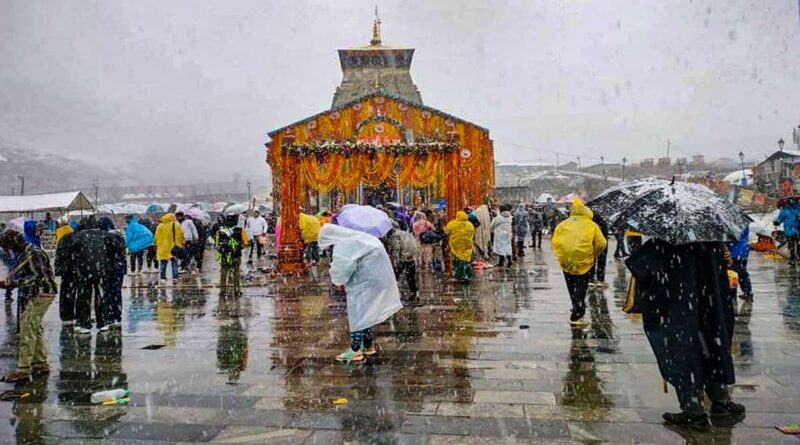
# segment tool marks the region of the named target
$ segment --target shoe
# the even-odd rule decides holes
[[[75,324],[75,320],[64,320],[66,321],[62,321],[62,326],[72,326]]]
[[[18,383],[29,382],[33,379],[30,373],[15,371],[5,376],[0,379],[2,382],[11,383]]]
[[[574,320],[570,320],[570,322],[569,322],[571,326],[576,326],[576,327],[580,326],[584,326],[588,324],[589,323],[582,319],[584,318],[579,318],[581,319]]]
[[[681,427],[686,427],[698,431],[709,431],[711,427],[709,419],[706,413],[694,414],[690,414],[683,412],[678,413],[667,413],[663,414],[664,421],[668,424]]]
[[[377,352],[375,348],[373,347],[365,349],[362,352],[363,355],[370,356],[375,355]]]
[[[159,281],[159,285],[163,287],[166,286],[167,280],[165,279],[160,279]]]
[[[90,336],[91,332],[91,329],[79,326],[76,326],[74,330],[76,334],[82,334],[84,335],[89,334]]]
[[[712,402],[710,416],[715,419],[730,417],[736,417],[745,415],[746,410],[744,406],[729,400],[725,402]]]
[[[112,325],[108,324],[98,329],[98,332],[105,332],[109,331],[109,330],[111,326]]]
[[[597,286],[597,283],[594,281],[590,281],[588,285],[589,288],[593,288]]]
[[[31,372],[32,376],[40,376],[49,375],[50,372],[49,365],[46,363],[42,364],[34,365],[31,368]]]
[[[596,284],[596,286],[604,288],[608,288],[609,286],[609,284],[607,282],[603,281],[598,281],[594,284]]]
[[[337,362],[358,362],[363,361],[364,357],[361,351],[353,351],[352,349],[348,349],[347,351],[337,356],[336,359]]]
[[[754,296],[751,292],[751,294],[741,294],[739,298],[746,301],[753,301]]]

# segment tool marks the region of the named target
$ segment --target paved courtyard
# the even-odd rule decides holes
[[[773,427],[800,421],[800,275],[781,261],[755,254],[751,260],[756,302],[739,304],[733,351],[738,380],[732,394],[748,408],[747,418],[739,425],[715,425],[711,433],[687,433],[666,428],[660,414],[678,409],[674,393],[664,394],[654,358],[637,318],[620,312],[627,279],[622,264],[608,261],[610,289],[590,293],[589,327],[573,331],[567,323],[569,304],[563,279],[548,247],[511,268],[479,271],[477,282],[469,287],[421,273],[421,306],[407,307],[375,331],[380,354],[360,364],[338,365],[332,359],[348,345],[345,301],[329,295],[326,285],[303,278],[271,279],[258,271],[240,300],[219,299],[215,269],[201,277],[188,276],[177,287],[155,288],[155,274],[126,280],[123,329],[79,337],[59,323],[57,303],[48,311],[45,327],[52,372],[49,379],[29,386],[30,395],[15,402],[0,402],[0,443],[107,444],[204,443],[235,444],[562,444],[585,443],[800,444],[800,439],[782,434]],[[13,370],[16,354],[14,304],[0,313],[0,372]],[[93,391],[127,386],[134,393],[128,406],[92,406],[88,400]]]

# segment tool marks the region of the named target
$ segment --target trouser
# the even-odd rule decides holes
[[[429,244],[420,244],[420,268],[425,269],[431,267],[433,252],[433,246]]]
[[[180,268],[185,271],[190,267],[191,263],[195,256],[194,254],[195,250],[195,241],[186,241],[184,247],[186,252],[185,256],[181,259]]]
[[[34,297],[27,302],[20,318],[20,330],[19,351],[17,371],[22,372],[29,373],[32,366],[42,366],[47,364],[47,359],[44,338],[44,334],[42,320],[47,311],[54,299],[54,295],[48,294],[42,294]]]
[[[748,258],[734,258],[732,267],[734,271],[738,274],[739,278],[739,283],[743,293],[746,297],[752,295],[752,287],[750,278],[749,273],[747,269],[748,262]]]
[[[104,290],[102,298],[100,300],[100,312],[102,312],[102,317],[98,316],[97,327],[102,327],[108,324],[121,322],[122,312],[122,289],[124,273],[118,272],[104,280]]]
[[[105,278],[96,277],[92,277],[87,279],[80,279],[76,281],[77,291],[75,310],[76,324],[81,327],[88,329],[92,329],[92,320],[91,316],[92,308],[92,302],[94,302],[94,310],[98,328],[106,325],[105,320],[102,318],[104,314],[101,308],[101,300],[103,297],[101,291],[104,287]]]
[[[146,259],[147,267],[150,268],[154,268],[154,269],[158,267],[158,262],[156,256],[156,249],[154,245],[146,250]]]
[[[798,235],[787,236],[787,245],[789,250],[790,256],[790,261],[796,261],[798,256]]]
[[[524,251],[525,247],[525,240],[526,236],[518,236],[516,240],[517,253],[516,253],[518,257],[524,257],[525,255]]]
[[[509,256],[499,256],[499,267],[504,267],[506,260],[509,267],[512,265],[512,258],[509,254]]]
[[[412,294],[416,294],[417,290],[416,267],[414,261],[402,261],[398,262],[395,271],[396,279],[399,280],[402,274],[405,273],[407,283],[410,290]]]
[[[258,242],[258,238],[254,236],[250,243],[249,259],[252,260],[253,254],[255,251],[257,255],[257,259],[263,256],[263,246]]]
[[[173,257],[169,260],[160,260],[159,265],[160,279],[165,280],[166,276],[167,263],[169,262],[171,266],[172,278],[176,280],[179,278],[179,270],[178,263],[177,259]]]
[[[625,246],[625,238],[623,234],[615,234],[616,245],[616,249],[614,255],[615,258],[622,258],[628,256]]]
[[[589,273],[590,279],[601,282],[605,282],[605,277],[607,258],[608,249],[606,248],[597,258]]]
[[[135,253],[129,254],[129,261],[131,273],[136,273],[137,270],[141,272],[143,269],[144,260],[146,249]]]
[[[708,382],[704,385],[691,386],[687,388],[676,389],[676,394],[682,411],[691,414],[703,414],[705,411],[702,403],[703,391],[711,401],[724,403],[730,400],[730,395],[727,385],[715,382]]]
[[[199,273],[202,270],[204,262],[204,255],[206,243],[200,240],[193,243],[193,248],[192,255],[195,261],[196,267]]]
[[[541,227],[537,227],[539,228],[534,228],[532,231],[532,246],[530,247],[537,247],[541,248],[542,242],[542,236],[543,236]]]
[[[574,275],[564,272],[564,275],[571,301],[572,307],[570,321],[576,321],[580,319],[585,315],[586,309],[585,299],[587,294],[590,275],[586,273],[582,275]]]
[[[75,278],[69,275],[61,276],[61,285],[59,291],[59,315],[62,322],[74,321],[76,317],[76,295],[78,290],[75,282]]]
[[[373,328],[367,328],[359,331],[351,332],[350,335],[351,342],[350,346],[353,351],[358,351],[362,349],[370,349],[373,345]]]
[[[303,258],[305,262],[319,262],[320,257],[319,252],[319,247],[318,242],[315,241],[304,245]]]
[[[220,276],[220,293],[230,294],[228,291],[230,286],[233,290],[233,294],[237,295],[241,294],[241,273],[240,269],[241,265],[241,258],[231,258],[231,264],[227,264],[221,265]]]

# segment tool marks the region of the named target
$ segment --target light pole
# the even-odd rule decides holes
[[[25,177],[23,176],[18,176],[18,178],[20,181],[20,196],[22,196],[24,195]]]
[[[625,179],[625,170],[627,159],[624,157],[623,156],[622,163],[622,181],[626,180]]]
[[[780,153],[779,156],[779,173],[776,182],[776,187],[778,191],[778,197],[781,197],[780,183],[783,176],[783,149],[785,142],[781,137],[778,142],[779,149]]]
[[[249,208],[252,204],[251,203],[252,200],[251,195],[251,189],[252,183],[249,179],[246,184],[247,185],[248,195],[248,206]]]
[[[92,182],[94,190],[94,200],[95,208],[97,208],[99,203],[98,204],[99,184],[99,179],[95,178]]]
[[[747,186],[747,179],[745,171],[744,163],[744,159],[745,155],[741,150],[739,153],[739,157],[741,162],[742,178],[740,182],[740,185],[745,186]]]
[[[782,153],[785,143],[785,141],[781,138],[780,138],[777,143],[779,147],[779,149]]]
[[[601,161],[601,165],[603,178],[605,180],[607,180],[606,172],[604,162],[604,156],[602,156],[600,157]]]

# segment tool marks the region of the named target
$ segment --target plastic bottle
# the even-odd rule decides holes
[[[116,389],[112,390],[108,390],[94,393],[91,396],[91,402],[94,404],[99,404],[104,402],[127,397],[130,395],[130,391],[125,389]]]

